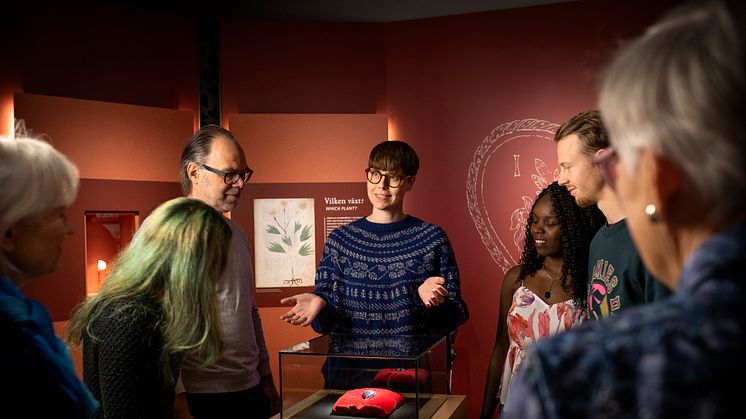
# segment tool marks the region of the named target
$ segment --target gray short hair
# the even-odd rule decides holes
[[[746,76],[744,70],[744,57],[743,8],[734,1],[693,2],[675,11],[653,26],[642,36],[624,48],[616,57],[605,74],[600,96],[601,111],[614,145],[630,169],[635,169],[638,149],[647,147],[668,158],[681,172],[685,183],[696,198],[691,200],[693,208],[713,226],[724,227],[743,217],[746,200],[746,157],[745,124]]]
[[[77,194],[79,183],[78,169],[62,154],[45,141],[27,137],[15,138],[0,137],[0,184],[2,188],[0,195],[0,234],[4,235],[19,221],[58,206],[69,206],[74,200]],[[4,258],[0,254],[0,263],[5,264]]]
[[[190,138],[185,145],[182,155],[180,165],[181,189],[184,196],[190,195],[192,190],[192,184],[187,172],[188,164],[191,162],[199,164],[203,164],[210,152],[213,140],[219,137],[223,137],[232,141],[238,144],[233,134],[226,129],[220,126],[211,124],[203,127]]]

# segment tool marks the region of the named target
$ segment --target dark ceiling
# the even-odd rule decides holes
[[[263,20],[284,20],[359,22],[390,22],[506,9],[565,2],[575,0],[243,0],[184,1],[180,0],[118,0],[119,2],[181,14],[196,15],[217,15],[221,17],[249,18]]]

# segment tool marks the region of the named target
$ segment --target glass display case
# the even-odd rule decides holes
[[[317,418],[380,417],[385,416],[379,411],[368,410],[368,404],[390,396],[397,400],[398,406],[386,416],[392,419],[409,418],[431,418],[446,400],[449,392],[449,350],[446,336],[367,336],[330,334],[305,341],[279,352],[280,374],[280,395],[283,403],[280,418]],[[352,401],[357,407],[344,406],[354,392],[357,398]]]

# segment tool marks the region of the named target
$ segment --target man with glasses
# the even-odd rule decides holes
[[[634,305],[652,302],[670,294],[670,290],[650,275],[644,266],[634,245],[625,221],[625,216],[618,202],[611,181],[614,177],[606,175],[613,173],[613,154],[600,113],[594,110],[578,114],[560,126],[555,135],[560,172],[559,183],[568,189],[581,208],[596,204],[606,218],[606,224],[599,229],[592,240],[589,251],[588,288],[589,318],[597,320],[617,313],[623,309]]]
[[[253,294],[253,272],[249,250],[249,241],[243,229],[234,221],[227,219],[233,234],[230,253],[224,274],[215,285],[215,290],[223,344],[222,356],[214,363],[204,366],[204,360],[194,355],[187,355],[182,363],[181,377],[190,413],[196,418],[242,418],[247,417],[266,418],[279,412],[280,400],[273,381],[260,318]],[[221,126],[207,125],[196,133],[186,144],[181,161],[182,192],[185,196],[203,201],[220,212],[229,212],[236,208],[242,191],[254,171],[246,163],[243,150],[232,134]],[[176,416],[185,417],[183,395],[178,395],[175,410]]]
[[[418,154],[403,141],[385,141],[372,148],[366,172],[368,197],[372,207],[372,214],[333,231],[328,237],[317,272],[315,292],[296,295],[282,300],[281,304],[293,304],[292,308],[280,317],[287,323],[302,326],[311,325],[318,333],[330,333],[393,335],[446,334],[454,330],[468,319],[468,310],[461,297],[459,273],[454,253],[446,234],[441,228],[404,213],[404,200],[407,193],[413,188],[419,166]]]

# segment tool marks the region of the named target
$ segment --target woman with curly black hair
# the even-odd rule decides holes
[[[526,227],[526,237],[520,265],[511,268],[505,275],[501,291],[498,326],[495,343],[490,360],[481,414],[481,418],[491,418],[499,403],[503,408],[508,395],[511,380],[522,362],[527,346],[539,339],[564,331],[577,324],[585,317],[587,308],[587,273],[589,244],[595,232],[600,213],[596,207],[580,208],[566,188],[554,182],[539,193],[532,208]]]

